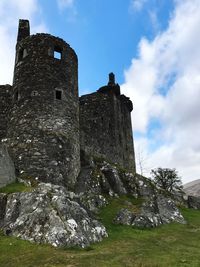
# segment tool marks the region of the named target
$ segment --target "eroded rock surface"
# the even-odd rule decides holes
[[[191,208],[196,209],[200,209],[200,197],[194,196],[188,196],[188,207]]]
[[[139,228],[151,228],[156,227],[160,225],[165,224],[172,222],[185,223],[185,220],[173,201],[173,200],[162,195],[158,195],[153,197],[148,200],[145,201],[142,206],[141,209],[137,214],[128,210],[129,209],[124,209],[120,210],[115,219],[114,222],[118,224],[130,225],[135,226]]]
[[[22,238],[22,239],[40,243],[48,243],[54,246],[65,246],[70,247],[74,246],[85,247],[91,243],[101,241],[103,237],[107,236],[105,227],[99,222],[93,218],[90,217],[85,209],[78,204],[74,199],[74,194],[71,192],[67,192],[64,187],[48,184],[41,183],[35,190],[31,192],[15,193],[8,196],[3,221],[3,228],[5,233]]]
[[[136,197],[142,197],[149,196],[155,194],[156,190],[157,190],[154,184],[148,179],[142,176],[137,174],[133,174],[125,171],[104,161],[102,162],[93,162],[93,164],[90,163],[90,165],[82,167],[81,172],[78,178],[75,190],[78,193],[85,193],[103,194],[107,194],[111,196],[118,196],[128,194],[130,194]]]
[[[72,247],[74,246],[85,247],[94,242],[101,241],[107,234],[105,227],[94,218],[98,213],[99,209],[107,205],[109,198],[106,196],[117,197],[128,194],[143,201],[143,204],[135,205],[126,200],[125,208],[119,211],[113,223],[126,225],[130,225],[141,228],[152,228],[167,223],[174,222],[185,223],[184,219],[173,200],[161,193],[150,180],[137,174],[128,173],[121,169],[106,162],[90,162],[90,163],[83,167],[77,181],[76,187],[74,192],[70,192],[63,186],[41,183],[31,192],[16,193],[8,195],[4,194],[0,194],[0,225],[6,234],[13,235],[29,241],[40,243],[48,243],[54,246],[63,246]]]

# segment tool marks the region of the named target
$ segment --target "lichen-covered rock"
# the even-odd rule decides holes
[[[15,181],[16,180],[15,173],[15,169],[14,164],[11,159],[8,153],[6,146],[2,144],[2,146],[0,143],[0,187],[3,187]]]
[[[2,193],[0,195],[0,226],[1,224],[1,223],[5,215],[6,204],[7,200],[7,195]]]
[[[158,195],[156,200],[160,216],[163,224],[173,222],[184,223],[182,224],[186,223],[181,213],[177,207],[175,203],[172,199],[169,198],[164,196],[165,195]]]
[[[135,178],[136,182],[139,196],[145,197],[149,198],[147,197],[154,195],[158,193],[158,190],[155,185],[153,181],[152,180],[145,177],[141,175],[137,174],[136,173]]]
[[[194,196],[188,196],[188,201],[187,199],[188,205],[188,207],[191,208],[196,209],[200,209],[200,197]]]
[[[126,194],[127,192],[123,183],[120,178],[119,172],[118,171],[116,167],[112,167],[111,165],[107,163],[107,164],[105,163],[101,168],[102,173],[106,176],[105,177],[113,191],[118,194],[121,195]]]
[[[96,194],[89,192],[87,193],[80,194],[76,196],[76,201],[89,212],[94,213],[92,214],[97,214],[100,208],[105,207],[108,203],[108,202],[104,196],[100,194]]]
[[[75,201],[71,199],[74,198],[72,193],[67,192],[65,187],[41,183],[36,189],[31,192],[15,193],[8,196],[5,213],[3,228],[6,233],[19,237],[23,239],[39,243],[48,243],[54,246],[65,246],[69,247],[73,246],[86,247],[91,243],[101,241],[103,237],[107,236],[106,230],[104,226],[96,220],[90,217],[86,210]]]
[[[162,222],[159,216],[160,215],[149,214],[147,215],[141,215],[137,216],[132,224],[134,226],[138,228],[143,228],[141,229],[150,228],[156,227],[162,224]]]
[[[75,191],[77,193],[91,192],[95,194],[108,194],[111,196],[130,194],[136,197],[140,196],[144,197],[154,195],[156,191],[156,188],[152,181],[140,175],[131,173],[121,169],[116,166],[112,165],[105,161],[98,162],[94,160],[89,160],[93,162],[92,164],[82,167],[76,184]]]
[[[89,167],[82,167],[76,184],[75,191],[76,193],[91,192],[92,192],[96,194],[101,194],[102,192],[101,183],[100,185],[101,177],[101,173],[97,172],[96,168],[88,166]]]
[[[117,224],[127,225],[131,225],[136,216],[135,216],[133,212],[132,212],[127,209],[121,209],[118,213],[115,219],[114,218],[114,223]]]
[[[127,225],[131,225],[140,228],[151,228],[156,227],[160,225],[165,224],[172,222],[185,223],[185,220],[173,201],[173,200],[162,195],[158,195],[150,198],[144,202],[140,210],[141,211],[136,214],[126,209],[121,210],[117,215],[114,221],[116,223],[124,224]]]

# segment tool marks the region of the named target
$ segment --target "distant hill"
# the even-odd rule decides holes
[[[184,185],[183,185],[185,193],[188,195],[196,196],[200,196],[200,179],[196,179],[198,180],[195,180],[191,182],[187,183]]]

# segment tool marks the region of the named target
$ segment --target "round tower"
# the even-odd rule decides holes
[[[80,169],[80,162],[78,100],[78,60],[75,52],[66,42],[59,38],[46,34],[42,34],[30,35],[29,24],[28,20],[19,20],[18,41],[16,47],[16,55],[13,84],[13,103],[10,115],[10,121],[8,127],[8,143],[10,152],[14,160],[17,171],[42,181],[65,185],[70,189],[73,187]]]

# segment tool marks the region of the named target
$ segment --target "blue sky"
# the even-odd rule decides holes
[[[200,124],[199,119],[200,111],[199,107],[200,95],[200,32],[199,28],[200,22],[200,0],[195,0],[19,0],[0,0],[0,84],[12,83],[15,47],[17,28],[19,18],[30,19],[31,33],[46,32],[65,39],[77,53],[79,60],[79,87],[80,95],[94,91],[107,82],[108,73],[112,71],[116,74],[116,80],[121,86],[121,91],[132,99],[134,106],[132,114],[132,121],[135,140],[135,146],[137,162],[141,161],[143,166],[143,174],[148,175],[151,168],[162,167],[176,168],[182,177],[184,182],[200,178]]]
[[[143,35],[150,39],[154,38],[156,31],[166,27],[173,5],[171,1],[157,0],[151,1],[151,4],[147,1],[141,9],[134,8],[134,2],[129,0],[90,0],[80,1],[73,1],[74,5],[64,6],[59,11],[56,1],[50,1],[53,3],[49,5],[48,1],[43,1],[42,7],[45,12],[42,18],[48,26],[48,30],[54,35],[58,35],[69,42],[78,54],[79,60],[79,77],[80,93],[88,91],[94,90],[106,82],[107,74],[112,71],[116,74],[119,83],[123,83],[124,79],[124,69],[128,68],[134,55],[137,55],[138,43]],[[151,14],[155,14],[159,21],[156,26]]]

